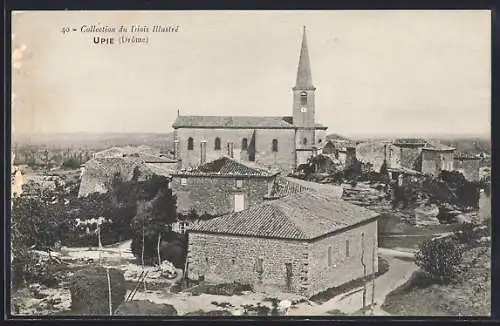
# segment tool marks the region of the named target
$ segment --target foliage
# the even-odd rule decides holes
[[[73,157],[72,157],[63,161],[61,167],[65,169],[78,169],[80,166],[82,162]]]
[[[458,274],[459,270],[459,266],[462,260],[463,250],[457,243],[448,238],[438,238],[436,239],[432,239],[422,242],[415,256],[415,263],[425,272],[434,279],[444,282],[449,282],[454,280]]]
[[[177,316],[178,314],[176,309],[172,305],[168,304],[159,304],[146,300],[134,300],[127,302],[123,302],[118,308],[115,314],[116,315],[141,316]]]
[[[105,268],[99,267],[89,267],[75,273],[71,278],[70,282],[71,302],[71,308],[73,312],[85,315],[109,315],[109,293],[107,272]],[[116,309],[125,299],[127,289],[123,271],[113,268],[108,269],[111,289],[112,310]]]
[[[206,294],[227,296],[242,295],[246,291],[252,291],[252,287],[249,285],[236,282],[231,283],[213,284],[209,284],[203,283],[191,289],[190,291],[192,295],[197,295]]]
[[[160,258],[162,261],[166,260],[172,263],[177,268],[184,268],[187,250],[187,236],[170,231],[162,235],[160,246]],[[158,265],[157,249],[158,243],[158,238],[150,235],[144,237],[144,261],[145,265]],[[131,246],[131,251],[140,264],[142,259],[142,235],[136,235],[132,241]]]

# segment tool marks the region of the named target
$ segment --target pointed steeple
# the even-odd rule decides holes
[[[303,28],[303,34],[301,50],[300,55],[296,82],[295,89],[313,89],[314,87],[312,83],[311,69],[308,51],[306,33],[306,25]]]

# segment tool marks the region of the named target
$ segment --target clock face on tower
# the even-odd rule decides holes
[[[307,112],[307,108],[305,107],[301,107],[301,112],[304,112],[302,113]]]

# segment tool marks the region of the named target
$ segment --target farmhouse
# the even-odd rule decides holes
[[[374,273],[378,270],[377,259],[377,220],[378,214],[331,196],[314,191],[303,191],[279,199],[268,201],[245,210],[202,222],[189,231],[188,260],[187,276],[191,279],[204,279],[210,282],[225,283],[234,281],[252,285],[256,288],[298,293],[309,296],[314,294],[364,276],[363,264],[366,264],[366,275]]]
[[[313,84],[305,28],[304,28],[302,42],[295,86],[292,88],[293,94],[293,101],[292,116],[201,116],[179,115],[173,125],[175,139],[174,144],[176,156],[181,162],[182,168],[194,168],[208,161],[227,155],[238,160],[253,162],[290,172],[307,161],[309,157],[316,155],[318,149],[324,143],[326,135],[326,127],[315,122],[315,94],[316,88]]]
[[[105,193],[109,190],[115,175],[119,175],[122,179],[127,181],[132,179],[134,175],[134,171],[139,171],[139,180],[143,180],[148,177],[154,174],[168,177],[177,168],[177,161],[154,152],[146,151],[142,147],[136,148],[131,147],[119,148],[115,147],[95,154],[93,159],[86,162],[81,169],[81,181],[78,196],[83,197],[87,196],[92,193]]]
[[[274,180],[279,172],[271,170],[253,167],[225,156],[199,166],[195,169],[183,171],[178,171],[172,174],[171,186],[174,193],[177,197],[177,206],[179,214],[187,214],[194,209],[199,215],[206,214],[216,216],[242,210],[262,202],[265,196],[271,192]]]

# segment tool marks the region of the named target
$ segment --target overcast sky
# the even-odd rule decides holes
[[[169,132],[179,110],[186,115],[292,115],[292,87],[295,82],[303,24],[307,26],[313,82],[316,87],[316,121],[329,127],[328,132],[351,136],[376,135],[487,134],[490,128],[490,11],[272,11],[233,12],[229,11],[177,12],[23,12],[13,16],[14,47],[25,49],[13,72],[15,100],[13,123],[16,132]],[[99,24],[114,27],[136,25],[181,25],[178,33],[147,33],[149,44],[96,46],[92,44],[93,33],[80,33],[81,25]],[[77,28],[78,32],[60,33],[63,27]]]

